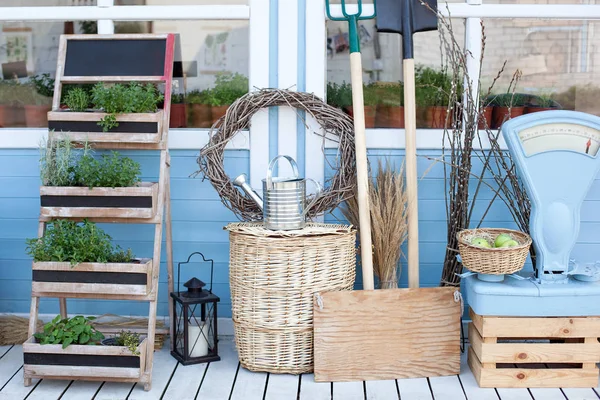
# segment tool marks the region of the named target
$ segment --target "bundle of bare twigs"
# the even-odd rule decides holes
[[[402,254],[401,247],[407,237],[407,195],[405,189],[404,166],[398,171],[387,160],[384,167],[380,158],[378,166],[378,172],[374,180],[370,180],[369,195],[374,272],[379,281],[380,289],[398,288],[400,258]],[[340,209],[349,222],[358,227],[359,226],[358,205],[356,194],[347,200],[345,206]]]
[[[263,89],[246,94],[235,101],[228,109],[225,116],[218,120],[211,128],[209,143],[201,150],[198,162],[200,170],[193,175],[201,174],[210,181],[220,196],[223,204],[244,221],[262,220],[262,211],[254,201],[236,189],[224,169],[224,151],[227,144],[240,130],[248,129],[252,118],[257,112],[268,107],[287,106],[300,110],[313,117],[323,130],[323,133],[313,132],[306,123],[307,134],[317,134],[339,143],[338,156],[335,160],[335,164],[330,166],[334,173],[331,179],[325,185],[326,189],[320,193],[314,206],[309,209],[308,218],[332,210],[352,195],[356,183],[355,168],[355,155],[353,122],[343,111],[328,104],[314,94],[281,89]],[[307,154],[307,163],[311,156]]]

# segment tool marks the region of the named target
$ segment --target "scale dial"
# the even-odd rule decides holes
[[[518,133],[525,155],[529,157],[539,153],[551,151],[566,150],[587,154],[590,156],[595,157],[600,147],[600,131],[596,129],[586,126],[572,123],[550,123],[539,125],[525,129]]]

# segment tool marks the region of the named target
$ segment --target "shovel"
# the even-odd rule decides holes
[[[363,92],[362,65],[360,49],[360,41],[358,31],[358,20],[373,19],[376,13],[369,15],[362,15],[362,1],[358,0],[358,11],[353,14],[348,14],[345,0],[341,0],[341,6],[343,17],[332,17],[330,10],[330,0],[326,0],[326,10],[328,18],[334,21],[347,21],[349,33],[349,46],[351,69],[351,78],[353,109],[353,116],[355,135],[355,142],[357,177],[357,198],[359,213],[359,225],[361,249],[361,254],[363,289],[368,290],[374,290],[374,277],[373,272],[370,209],[368,194],[369,184],[367,154],[365,134],[364,105]]]
[[[398,33],[402,35],[404,91],[406,179],[406,185],[408,204],[408,271],[409,288],[419,288],[419,269],[418,214],[417,175],[416,142],[415,73],[414,62],[413,34],[417,32],[437,30],[437,0],[378,0],[375,6],[377,15],[377,32]]]

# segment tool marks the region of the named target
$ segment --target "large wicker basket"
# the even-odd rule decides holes
[[[350,225],[308,224],[305,229],[293,231],[272,231],[263,228],[261,223],[233,223],[225,227],[230,233],[230,281],[232,312],[236,345],[241,366],[252,371],[299,374],[313,371],[313,296],[315,292],[350,290],[354,287],[356,255],[355,246],[356,232]]]
[[[522,269],[526,260],[532,240],[528,234],[519,231],[497,228],[483,228],[479,229],[470,229],[460,231],[457,235],[460,255],[462,260],[462,264],[468,269],[477,273],[498,275],[505,274],[512,274]],[[514,247],[494,248],[485,248],[474,245],[470,243],[470,238],[477,237],[487,238],[490,243],[494,242],[495,237],[502,233],[507,234],[520,244]]]

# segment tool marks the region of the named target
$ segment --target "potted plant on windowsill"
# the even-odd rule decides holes
[[[228,108],[233,102],[247,93],[248,93],[248,78],[238,73],[232,74],[219,74],[217,76],[214,88],[208,91],[208,101],[212,107],[212,111],[211,109],[213,123],[225,115]]]
[[[17,102],[15,97],[16,95],[16,88],[18,84],[18,81],[12,80],[0,80],[0,128],[14,126],[16,122],[16,115],[17,111],[16,106]]]
[[[134,380],[140,377],[144,366],[147,341],[143,339],[136,348],[131,345],[113,346],[98,346],[104,338],[103,334],[95,329],[92,323],[93,317],[76,316],[71,318],[62,318],[59,314],[50,322],[44,325],[43,331],[36,333],[23,344],[24,362],[23,370],[26,376],[30,375],[54,377],[63,377],[67,379],[94,379],[98,377],[128,379]]]
[[[187,93],[187,102],[190,106],[188,109],[188,124],[190,127],[203,128],[209,128],[212,124],[212,111],[211,106],[208,101],[208,91],[193,90]]]
[[[27,99],[23,104],[25,115],[26,126],[31,127],[46,127],[48,123],[48,119],[47,115],[51,108],[54,91],[54,79],[50,78],[50,74],[46,73],[45,74],[37,75],[29,78],[29,82],[27,84],[23,85],[26,92],[28,94]]]
[[[385,84],[380,87],[380,99],[377,108],[376,122],[375,125],[380,128],[404,128],[404,94],[402,81],[396,84]]]
[[[68,134],[72,140],[79,141],[87,140],[91,142],[124,143],[159,143],[162,138],[162,132],[163,110],[158,109],[158,104],[163,100],[163,96],[152,83],[141,84],[136,82],[125,84],[106,84],[99,82],[93,86],[90,95],[91,110],[83,112],[63,109],[52,111],[48,114],[49,127],[54,137],[63,137]]]
[[[27,253],[33,258],[32,275],[32,291],[38,293],[58,293],[67,294],[88,293],[110,297],[112,295],[146,296],[150,293],[152,281],[152,259],[136,259],[131,249],[123,250],[118,246],[114,247],[111,242],[112,238],[95,224],[85,219],[81,222],[57,219],[47,224],[46,229],[42,237],[27,240]]]
[[[365,128],[375,128],[375,123],[377,110],[380,99],[377,86],[375,84],[363,85],[364,112]]]
[[[106,346],[120,346],[127,347],[133,355],[140,355],[139,350],[139,345],[141,344],[142,340],[139,333],[135,333],[130,331],[121,330],[116,336],[108,338],[104,338],[101,343]]]
[[[496,129],[500,128],[504,121],[524,114],[526,96],[518,93],[507,93],[505,94],[495,95],[492,101],[494,105],[491,128]]]
[[[183,128],[187,127],[187,106],[185,96],[182,94],[172,94],[171,99],[170,117],[169,126],[171,128]]]
[[[552,93],[543,93],[531,97],[528,103],[525,108],[524,113],[527,114],[536,112],[554,110],[559,109],[558,105],[552,98]]]
[[[452,81],[449,75],[444,71],[438,71],[428,67],[419,67],[416,72],[415,83],[417,88],[416,93],[416,105],[423,114],[423,121],[424,127],[434,129],[442,129],[453,122],[453,114],[448,112],[449,101],[452,88]]]
[[[85,144],[83,150],[77,153],[68,137],[64,139],[50,139],[42,150],[42,156],[40,161],[42,186],[40,187],[41,215],[45,217],[83,217],[90,216],[108,218],[153,218],[156,214],[158,199],[158,182],[140,182],[140,164],[127,157],[121,157],[117,151],[96,158],[89,147]]]

